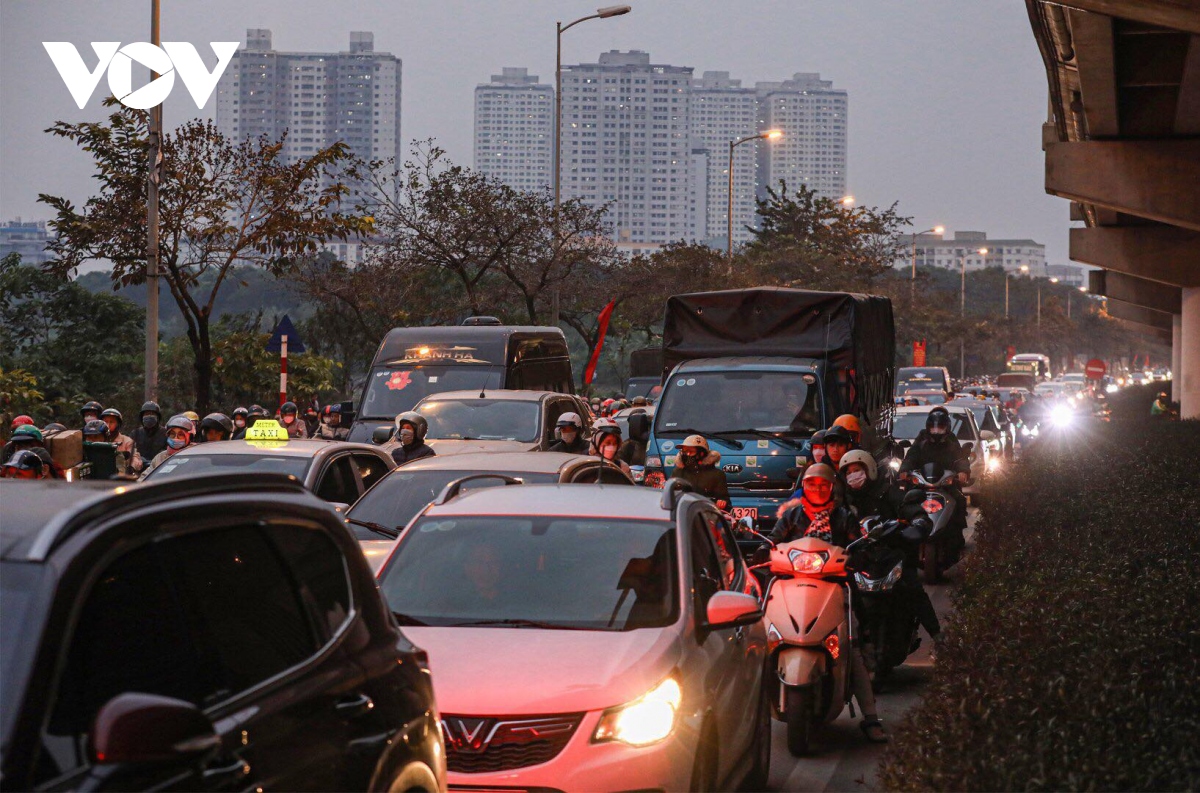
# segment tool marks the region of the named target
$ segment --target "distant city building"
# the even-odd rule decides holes
[[[1052,278],[1057,278],[1060,283],[1078,288],[1088,286],[1088,269],[1080,266],[1060,264],[1049,264],[1045,266],[1046,276]]]
[[[540,190],[552,186],[554,127],[554,90],[552,86],[539,83],[537,75],[529,75],[526,68],[503,67],[501,75],[491,75],[491,82],[478,85],[475,90],[474,164],[476,169],[518,190]]]
[[[349,51],[328,53],[274,51],[271,30],[251,29],[247,31],[247,45],[235,54],[217,88],[216,124],[222,134],[234,140],[263,135],[275,140],[288,133],[283,153],[287,162],[295,162],[339,141],[345,144],[354,154],[366,160],[404,157],[401,129],[401,60],[387,52],[374,52],[374,38],[371,32],[350,32]]]
[[[693,148],[706,152],[703,170],[697,171],[697,179],[706,195],[705,228],[701,236],[715,246],[723,247],[726,243],[729,187],[729,143],[758,133],[758,98],[754,88],[742,88],[740,80],[730,79],[729,72],[705,71],[700,79],[692,79],[690,89],[690,129]],[[765,142],[750,141],[734,149],[733,224],[733,240],[735,245],[748,241],[752,236],[746,226],[757,227],[756,200],[758,182],[757,147],[773,145]]]
[[[580,198],[593,207],[608,206],[607,222],[613,239],[619,243],[662,243],[679,240],[694,240],[705,235],[706,218],[696,218],[700,176],[694,173],[690,132],[689,92],[693,68],[652,64],[646,51],[612,51],[601,54],[597,63],[570,65],[563,68],[561,184],[563,198]]]
[[[18,217],[0,225],[0,259],[12,253],[20,255],[22,264],[41,264],[49,261],[54,257],[45,250],[47,244],[55,238],[47,229],[46,221],[24,221]]]
[[[1010,272],[1020,272],[1022,267],[1028,267],[1027,275],[1044,277],[1048,276],[1045,258],[1045,245],[1029,239],[988,239],[986,232],[972,231],[956,231],[952,239],[946,239],[943,235],[923,234],[916,236],[916,263],[922,266],[959,267],[960,256],[964,259],[967,271],[992,266],[999,266]],[[904,257],[896,262],[897,267],[911,266],[912,254],[909,246]],[[982,248],[987,248],[987,253],[983,256],[977,252]]]
[[[777,189],[781,181],[786,182],[790,194],[803,184],[823,197],[838,199],[847,194],[847,171],[848,95],[845,90],[833,88],[832,81],[821,80],[819,74],[797,72],[792,79],[779,82],[760,82],[755,85],[759,104],[759,126],[761,130],[778,129],[783,133],[781,139],[759,146],[759,183]]]

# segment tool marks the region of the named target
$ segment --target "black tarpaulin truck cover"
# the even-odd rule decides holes
[[[895,345],[892,307],[889,298],[859,294],[811,291],[774,287],[757,288],[676,295],[668,299],[664,318],[663,345],[665,374],[685,360],[737,356],[775,356],[827,360],[831,375],[848,379],[853,411],[875,423],[890,404],[893,385]]]
[[[661,347],[652,347],[632,351],[630,355],[630,377],[661,377],[663,373],[663,351]]]

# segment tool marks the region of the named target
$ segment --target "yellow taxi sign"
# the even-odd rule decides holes
[[[281,441],[285,442],[289,440],[288,432],[278,421],[269,419],[258,419],[252,427],[247,428],[244,438],[247,441]]]

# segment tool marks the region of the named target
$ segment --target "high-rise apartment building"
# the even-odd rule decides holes
[[[956,268],[964,266],[969,271],[995,266],[999,266],[1009,272],[1025,272],[1031,276],[1044,277],[1048,276],[1045,252],[1045,245],[1030,239],[989,239],[984,231],[956,231],[952,238],[932,233],[916,235],[913,241],[917,265]],[[894,264],[899,268],[910,267],[912,263],[913,249],[909,248],[904,257]],[[986,250],[986,254],[980,254],[979,250]]]
[[[846,90],[833,88],[832,81],[821,80],[819,74],[797,73],[792,79],[779,82],[760,82],[755,85],[759,101],[760,129],[779,129],[783,136],[771,144],[760,146],[760,185],[770,185],[777,189],[781,181],[786,181],[790,193],[803,184],[821,196],[836,199],[847,194],[847,136],[848,96]]]
[[[659,243],[703,237],[705,218],[698,218],[697,186],[692,154],[689,93],[693,68],[652,64],[648,53],[640,51],[612,51],[601,54],[597,63],[565,66],[563,72],[561,159],[561,185],[563,198],[579,197],[592,206],[609,206],[607,217],[613,239],[618,243]]]
[[[288,133],[283,156],[292,163],[339,141],[364,160],[403,156],[403,142],[401,136],[401,60],[389,53],[375,52],[372,32],[351,32],[348,51],[332,53],[288,52],[273,50],[271,30],[248,29],[246,47],[238,51],[218,84],[216,121],[219,131],[233,140],[264,135],[276,140]]]
[[[728,227],[729,165],[729,146],[732,142],[758,133],[758,101],[755,89],[742,87],[740,80],[730,79],[729,72],[705,71],[700,79],[692,79],[690,89],[690,130],[693,148],[706,151],[705,169],[697,175],[706,197],[704,227],[700,235],[714,245],[724,246]],[[733,241],[735,245],[748,241],[752,235],[746,228],[756,226],[757,160],[757,147],[773,145],[762,141],[750,141],[734,148],[733,215]]]
[[[533,191],[548,188],[552,185],[554,128],[554,90],[552,86],[539,83],[537,75],[529,75],[526,68],[503,67],[501,75],[491,75],[491,82],[478,85],[475,90],[474,164],[476,169],[516,189]]]

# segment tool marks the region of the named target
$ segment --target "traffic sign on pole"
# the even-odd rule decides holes
[[[1085,372],[1088,378],[1092,380],[1099,380],[1103,378],[1106,373],[1106,366],[1105,362],[1099,359],[1090,359],[1086,365]]]

